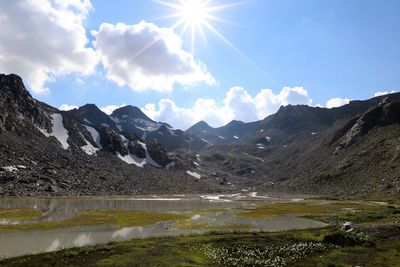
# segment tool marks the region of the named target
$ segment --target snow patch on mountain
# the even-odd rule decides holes
[[[121,124],[120,125],[121,121],[118,119],[120,118],[110,116],[110,119],[115,122],[116,126],[119,131],[123,131]]]
[[[145,159],[138,158],[138,157],[134,155],[129,153],[128,155],[123,156],[119,153],[117,151],[117,156],[122,160],[128,164],[131,165],[135,165],[142,168],[146,163]]]
[[[195,172],[194,172],[187,170],[186,173],[191,176],[197,179],[201,179],[201,175]]]
[[[265,150],[267,148],[263,145],[265,144],[259,143],[257,144],[257,148]]]
[[[44,130],[39,128],[39,129],[46,137],[50,137],[52,136],[56,138],[60,143],[63,148],[63,149],[67,150],[69,147],[69,145],[67,141],[69,136],[68,131],[64,128],[62,115],[57,113],[51,114],[52,118],[52,124],[53,124],[51,133],[49,133]]]
[[[201,139],[202,141],[208,144],[208,146],[212,146],[214,145],[210,142],[204,139]]]
[[[97,148],[102,149],[101,140],[100,135],[98,131],[92,127],[85,125],[83,125],[89,132],[91,135],[93,139],[96,144]]]
[[[175,167],[176,166],[176,162],[174,161],[173,161],[169,163],[164,167],[168,170],[169,170]]]
[[[83,122],[84,120],[84,122],[90,124],[94,124],[86,118],[84,118]]]
[[[153,160],[148,152],[147,145],[145,143],[138,141],[141,146],[145,149],[146,156],[146,160],[145,158],[146,163],[151,165],[155,167],[161,167],[157,162]]]
[[[88,155],[95,155],[96,153],[99,149],[100,148],[95,147],[89,142],[85,139],[86,143],[86,145],[81,147],[82,150]]]
[[[143,142],[138,141],[138,143],[142,146],[145,151],[146,157],[144,158],[140,158],[130,153],[127,155],[123,156],[119,153],[117,153],[117,156],[122,160],[131,165],[135,165],[138,167],[144,167],[144,165],[149,164],[155,167],[162,167],[155,161],[154,161],[148,152],[147,145]],[[122,140],[126,147],[127,145],[128,147],[129,141],[125,136],[121,135],[120,135]]]
[[[136,128],[146,131],[154,131],[158,130],[161,126],[161,124],[159,123],[155,123],[147,120],[141,119],[134,119],[134,122],[138,124],[139,125],[135,125]]]

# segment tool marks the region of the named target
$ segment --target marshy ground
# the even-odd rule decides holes
[[[199,223],[196,218],[224,213],[228,210],[223,208],[198,211],[172,212],[160,212],[117,210],[96,210],[80,211],[68,219],[57,221],[34,221],[42,215],[35,210],[25,209],[4,209],[0,211],[0,220],[16,221],[23,220],[32,220],[31,224],[0,224],[0,233],[27,232],[34,230],[55,230],[74,227],[100,226],[118,229],[157,224],[157,223],[174,221],[176,229],[204,229],[206,233],[194,235],[139,239],[123,242],[118,242],[73,248],[53,252],[7,259],[0,262],[0,266],[375,266],[400,266],[400,209],[397,205],[360,201],[304,201],[290,202],[260,202],[256,205],[228,208],[234,217],[256,220],[271,220],[285,216],[311,219],[326,223],[325,227],[317,229],[290,230],[278,232],[249,231],[249,225],[234,224],[223,227]],[[347,233],[340,230],[341,223],[351,220],[355,225],[355,229]]]

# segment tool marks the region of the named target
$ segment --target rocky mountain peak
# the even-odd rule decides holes
[[[312,107],[305,105],[287,105],[280,108],[277,113],[272,116],[268,118],[268,127],[282,130],[290,134],[302,131],[316,131],[332,124],[333,119],[328,109],[324,109]]]
[[[200,133],[204,131],[208,131],[214,129],[213,127],[212,127],[206,122],[202,120],[190,127],[187,131],[189,133],[193,134]]]
[[[226,126],[230,126],[243,125],[244,123],[244,122],[236,120],[233,120],[226,125]]]
[[[27,98],[31,98],[31,97],[30,93],[26,90],[22,80],[18,75],[12,74],[7,75],[5,74],[0,74],[0,93],[3,97],[7,95],[11,96],[16,100]]]
[[[8,75],[0,74],[0,129],[5,129],[10,131],[14,131],[18,125],[24,124],[24,120],[26,119],[43,128],[47,128],[49,125],[49,120],[47,110],[54,109],[44,104],[33,99],[29,92],[26,89],[21,78],[17,75],[13,74]]]
[[[80,122],[86,125],[96,125],[106,127],[110,127],[114,129],[116,128],[115,123],[113,120],[111,120],[109,116],[102,111],[94,104],[87,104],[77,109],[69,111],[68,113],[70,113],[80,120]]]
[[[148,120],[146,121],[155,122],[147,116],[147,115],[142,112],[140,108],[136,107],[137,106],[128,105],[115,110],[111,115],[111,117],[119,118],[120,119],[126,117],[126,118],[135,119]]]

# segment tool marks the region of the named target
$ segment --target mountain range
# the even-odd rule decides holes
[[[127,106],[117,109],[109,116],[92,103],[69,111],[62,111],[34,99],[25,88],[20,76],[0,74],[0,195],[120,195],[166,193],[186,193],[238,191],[271,191],[339,195],[363,194],[396,195],[400,193],[400,93],[382,96],[363,101],[351,101],[348,105],[331,109],[301,105],[282,106],[276,113],[262,120],[248,123],[233,121],[222,127],[214,128],[202,120],[185,131],[175,129],[167,123],[153,121],[135,106]]]

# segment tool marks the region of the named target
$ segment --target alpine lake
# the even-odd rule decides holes
[[[383,264],[378,266],[396,266],[400,261],[399,206],[392,203],[361,200],[330,199],[306,196],[249,192],[235,194],[217,195],[187,195],[116,197],[22,197],[0,198],[0,265],[11,266],[195,266],[297,266],[303,266],[308,261],[311,267],[317,260],[327,264],[341,262],[343,266],[357,264],[364,266]],[[344,222],[352,222],[349,229],[340,229]],[[396,240],[386,244],[384,233]],[[375,250],[377,263],[369,259]],[[359,250],[359,260],[352,250]],[[380,234],[375,236],[376,228]]]

